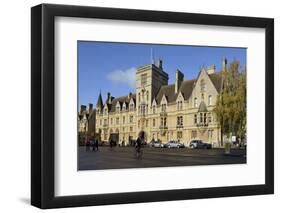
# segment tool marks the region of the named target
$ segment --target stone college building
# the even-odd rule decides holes
[[[127,144],[131,141],[136,139],[140,132],[144,132],[146,141],[159,140],[165,143],[171,140],[176,140],[187,145],[193,139],[199,139],[211,143],[214,147],[223,146],[220,142],[220,129],[213,111],[216,103],[216,99],[222,87],[222,81],[220,72],[216,72],[214,65],[204,68],[200,70],[196,79],[188,80],[184,80],[184,74],[179,70],[175,71],[176,79],[174,84],[168,84],[169,75],[164,71],[162,64],[162,60],[159,59],[157,65],[152,60],[152,63],[138,68],[136,74],[136,90],[134,94],[131,93],[121,97],[112,97],[109,92],[104,102],[100,93],[99,95],[95,110],[95,136],[100,138],[103,141],[115,140],[118,144]],[[222,69],[226,69],[227,65],[225,57],[222,61]]]

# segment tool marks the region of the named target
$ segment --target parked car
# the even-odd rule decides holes
[[[239,145],[240,148],[245,149],[247,148],[247,142],[246,141],[242,141]]]
[[[193,149],[211,149],[212,147],[212,145],[208,143],[203,142],[202,140],[193,140],[189,143],[189,147]]]
[[[149,144],[148,143],[149,147],[163,147],[163,145],[160,140],[152,140]]]
[[[168,143],[164,144],[164,147],[167,148],[184,148],[184,144],[180,143],[176,141],[169,141]]]
[[[157,148],[161,148],[165,146],[159,141],[155,141],[153,145],[153,147]]]

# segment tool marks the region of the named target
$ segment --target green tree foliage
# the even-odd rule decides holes
[[[222,88],[221,92],[218,96],[215,109],[214,110],[221,127],[221,141],[223,144],[223,135],[230,137],[234,134],[240,138],[244,138],[246,133],[246,70],[240,70],[239,62],[235,60],[227,67],[227,70],[223,70],[221,73],[223,81],[222,84]]]

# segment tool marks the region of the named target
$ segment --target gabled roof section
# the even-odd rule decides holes
[[[159,104],[161,101],[163,96],[166,96],[166,98],[168,102],[172,102],[176,100],[175,89],[175,84],[170,84],[172,85],[166,85],[161,87],[156,97],[156,102]]]
[[[129,100],[129,104],[131,104],[131,102],[135,105],[136,105],[135,100],[135,98],[131,97]]]
[[[177,94],[177,100],[182,97],[184,98],[184,97],[181,91],[180,90]]]
[[[152,103],[153,106],[154,104],[157,105],[157,102],[155,97],[154,96]]]
[[[218,93],[221,91],[222,81],[221,72],[216,73],[210,74],[209,73],[209,78],[210,78]]]

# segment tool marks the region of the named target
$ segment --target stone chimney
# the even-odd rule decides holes
[[[227,61],[226,57],[223,57],[222,62],[222,71],[227,71]]]
[[[86,109],[87,107],[85,105],[81,105],[80,108],[80,113],[81,113],[87,110]]]
[[[91,103],[89,103],[89,113],[92,112],[93,108],[93,104]]]
[[[111,104],[111,95],[109,91],[107,94],[107,103],[110,104]]]
[[[162,64],[163,63],[161,59],[159,57],[158,62],[158,67],[161,69],[163,69]]]
[[[132,95],[131,91],[130,93],[129,91],[128,98],[129,99],[131,99]]]
[[[182,83],[184,78],[184,74],[178,69],[177,68],[176,75],[175,89],[175,93],[178,93],[179,91],[179,87],[180,89],[181,83]]]
[[[212,74],[216,72],[215,71],[216,68],[214,64],[207,67],[207,72],[208,74]]]

